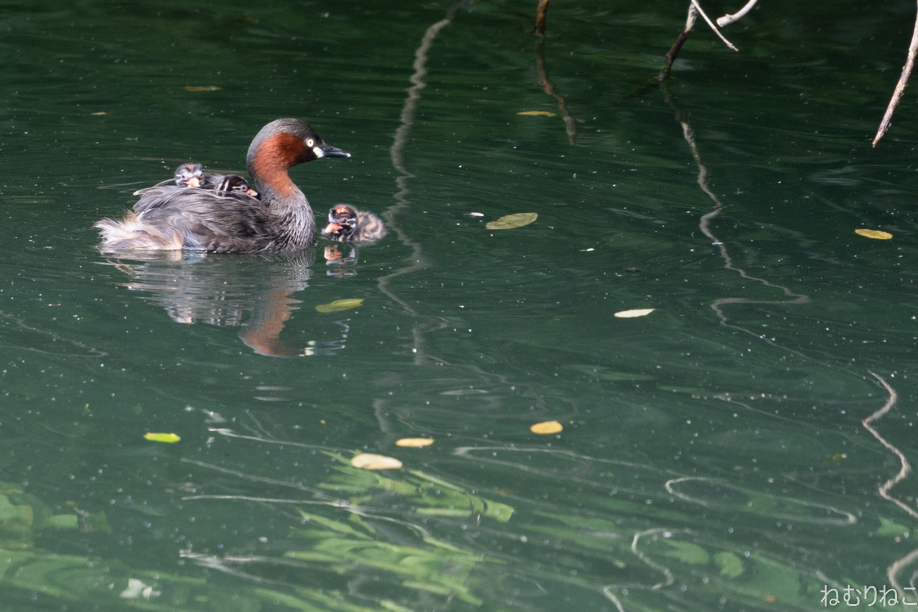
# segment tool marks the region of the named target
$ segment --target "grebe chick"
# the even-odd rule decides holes
[[[235,192],[244,193],[254,198],[258,198],[259,194],[249,186],[245,179],[237,175],[227,175],[222,177],[220,182],[214,186],[214,191],[221,195],[230,192]]]
[[[197,188],[202,186],[204,179],[203,166],[198,163],[186,163],[177,167],[174,174],[174,181],[177,186],[182,187],[192,187]]]
[[[101,250],[105,252],[139,250],[195,250],[242,253],[296,251],[316,243],[316,227],[313,212],[305,196],[289,177],[288,170],[293,166],[325,157],[350,157],[349,153],[325,143],[312,127],[298,119],[278,119],[264,126],[255,137],[249,148],[246,163],[254,188],[260,194],[260,200],[245,193],[230,191],[222,195],[210,189],[188,189],[173,185],[155,186],[140,191],[140,198],[122,221],[102,219],[93,226],[101,230]]]
[[[198,188],[204,186],[207,179],[211,176],[204,173],[202,165],[198,163],[188,163],[178,166],[175,171],[173,178],[157,183],[153,188],[165,186],[174,184],[179,187],[189,187]],[[134,192],[133,195],[141,195],[148,190],[152,188],[142,188]]]
[[[365,211],[359,211],[352,206],[345,204],[339,204],[330,209],[328,216],[329,223],[322,232],[322,237],[329,240],[341,242],[349,241],[374,241],[384,237],[387,233],[382,221],[375,214]]]

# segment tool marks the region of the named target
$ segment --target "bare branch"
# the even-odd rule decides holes
[[[536,64],[538,71],[539,84],[543,87],[543,91],[554,98],[558,101],[558,107],[562,114],[563,121],[564,121],[570,145],[576,145],[576,130],[575,119],[571,115],[567,107],[566,102],[564,97],[556,93],[554,86],[548,75],[544,55],[544,51],[543,38],[538,38],[536,46]]]
[[[896,108],[902,97],[915,61],[916,54],[918,54],[918,15],[916,15],[916,21],[909,49],[906,63],[902,70],[899,80],[893,94],[877,132],[871,145],[875,147],[891,125],[891,118]]]
[[[664,61],[664,65],[659,74],[657,79],[658,83],[664,81],[669,75],[672,65],[675,61],[681,48],[693,31],[697,18],[698,12],[694,5],[690,4],[688,10],[686,22],[684,27],[666,55]]]
[[[539,36],[543,36],[546,28],[546,20],[548,8],[551,0],[540,0],[537,9],[536,23],[534,29],[534,33]]]
[[[716,25],[704,12],[697,0],[691,0],[692,5],[693,5],[712,29],[718,36],[731,50],[738,51],[736,47],[721,34]]]
[[[756,4],[757,0],[749,0],[745,6],[737,12],[733,14],[728,14],[718,18],[716,22],[718,26],[723,27],[731,24],[737,21],[747,14]]]

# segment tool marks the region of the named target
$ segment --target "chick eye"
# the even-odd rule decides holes
[[[306,142],[307,146],[311,148],[314,146],[315,142],[312,138],[306,140]]]

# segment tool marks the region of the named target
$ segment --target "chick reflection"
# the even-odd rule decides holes
[[[324,250],[324,257],[326,261],[327,270],[326,274],[333,277],[342,278],[356,276],[357,272],[356,269],[358,253],[357,247],[353,245],[342,245],[340,246],[326,246]]]
[[[266,356],[289,357],[333,354],[344,348],[348,330],[347,321],[338,321],[334,327],[325,326],[332,338],[309,341],[305,347],[292,346],[280,337],[286,323],[298,308],[299,301],[292,295],[307,288],[315,258],[314,249],[295,253],[236,256],[227,255],[214,257],[193,253],[151,254],[138,264],[109,259],[111,263],[133,278],[125,284],[129,290],[142,292],[141,298],[163,308],[174,322],[186,324],[202,323],[220,326],[241,327],[239,334],[242,341],[256,352]]]

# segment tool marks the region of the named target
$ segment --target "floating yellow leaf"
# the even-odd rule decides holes
[[[857,234],[868,238],[882,240],[888,240],[893,238],[892,234],[883,231],[867,229],[858,229],[854,231]]]
[[[371,470],[400,469],[403,464],[398,460],[394,458],[376,454],[367,453],[363,453],[352,458],[351,463],[354,467]]]
[[[144,439],[151,441],[167,443],[174,443],[179,441],[180,437],[173,433],[149,433],[149,432],[144,435]]]
[[[184,86],[185,91],[194,92],[217,91],[223,88],[216,86]]]
[[[433,444],[435,440],[427,438],[404,438],[396,441],[395,444],[400,447],[412,447],[419,448],[429,446]]]
[[[547,421],[532,425],[530,428],[531,432],[541,435],[547,435],[561,432],[563,428],[562,424],[557,421]]]
[[[345,299],[337,300],[328,304],[318,305],[314,308],[321,313],[330,313],[347,310],[359,307],[363,303],[364,299]]]
[[[105,115],[108,113],[104,112],[95,112],[90,114],[93,116],[100,116]]]
[[[486,224],[486,228],[492,230],[501,230],[518,228],[532,223],[538,218],[538,213],[517,213],[502,217]]]
[[[656,309],[651,308],[649,309],[635,309],[622,311],[614,313],[614,316],[618,318],[633,318],[646,316]]]
[[[545,111],[523,111],[517,113],[517,115],[530,116],[538,116],[553,117],[557,115],[551,112]]]

